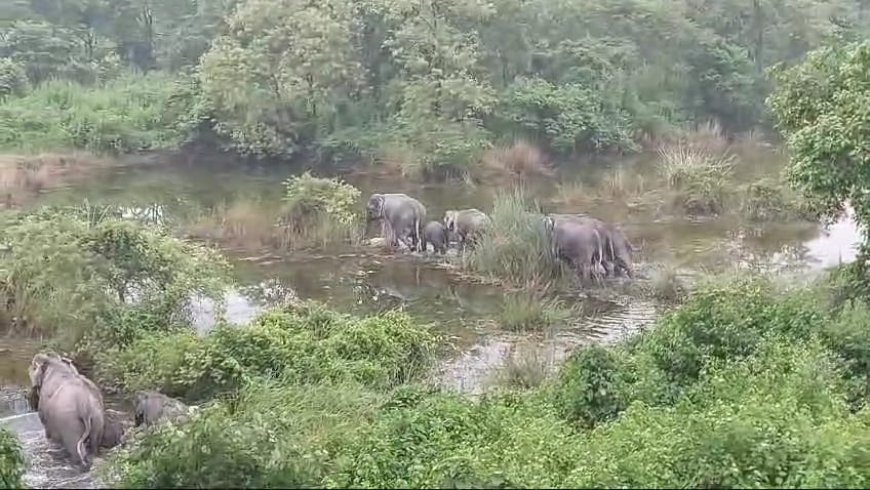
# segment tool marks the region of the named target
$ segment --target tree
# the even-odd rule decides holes
[[[847,202],[854,208],[857,221],[864,226],[870,224],[870,191],[866,185],[870,180],[870,41],[859,44],[829,47],[811,53],[805,62],[789,69],[780,68],[774,72],[779,85],[767,101],[776,117],[778,126],[786,138],[791,155],[789,174],[792,182],[817,202],[825,215],[832,217],[839,213]]]

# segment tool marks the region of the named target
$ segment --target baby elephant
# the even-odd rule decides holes
[[[442,255],[446,253],[449,241],[448,229],[441,223],[437,221],[431,221],[423,228],[421,250],[426,251],[428,243],[431,243],[435,252],[442,254]]]
[[[153,425],[163,418],[171,420],[175,420],[187,414],[188,410],[186,405],[178,400],[174,399],[156,391],[143,391],[136,394],[135,415],[135,426],[137,427],[143,424],[147,426]]]

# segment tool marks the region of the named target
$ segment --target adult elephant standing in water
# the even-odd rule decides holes
[[[602,241],[603,254],[601,258],[601,264],[604,268],[606,275],[616,275],[623,270],[630,279],[634,277],[631,254],[633,247],[623,232],[617,227],[601,220],[585,214],[550,214],[549,216],[556,221],[568,220],[593,226],[598,232]]]
[[[551,240],[554,254],[577,270],[583,282],[587,282],[597,275],[597,266],[601,265],[602,258],[604,254],[603,250],[604,240],[596,226],[592,223],[568,219],[558,219],[548,216],[545,220],[546,227]]]
[[[480,235],[491,223],[491,219],[483,212],[476,208],[461,210],[449,210],[445,212],[444,222],[449,232],[453,233],[457,236],[460,249],[464,249],[468,243],[476,244]]]
[[[34,356],[28,371],[31,383],[31,404],[38,412],[39,417],[45,429],[46,438],[61,443],[71,457],[85,469],[90,468],[89,455],[95,456],[103,439],[104,425],[104,406],[101,393],[94,383],[80,374],[70,362],[56,355],[40,353]]]
[[[371,195],[367,204],[367,214],[369,222],[380,218],[382,222],[382,233],[392,248],[398,246],[399,240],[411,239],[410,248],[420,250],[422,226],[425,221],[427,212],[425,206],[417,200],[403,193],[381,194],[377,193]]]

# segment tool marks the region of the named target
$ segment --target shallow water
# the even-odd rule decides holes
[[[281,256],[261,251],[227,251],[235,266],[239,287],[227,297],[227,319],[242,325],[265,307],[289,297],[323,300],[339,310],[362,314],[400,306],[423,321],[436,323],[458,348],[431,376],[443,385],[475,395],[495,381],[499,368],[514,357],[534,357],[552,369],[579,345],[590,342],[614,342],[650,325],[659,313],[657,304],[629,293],[622,283],[566,294],[563,299],[580,305],[584,314],[570,327],[547,333],[519,334],[502,332],[489,321],[501,306],[504,292],[490,286],[463,282],[440,258],[407,254],[389,256],[370,246],[327,254],[297,253]],[[819,225],[789,224],[748,227],[733,219],[692,220],[680,218],[659,219],[648,209],[618,207],[606,202],[582,210],[547,201],[555,192],[552,183],[534,187],[544,207],[565,212],[583,211],[620,223],[636,248],[640,284],[661,263],[671,264],[687,282],[703,272],[754,267],[803,276],[854,258],[859,234],[848,218],[825,231]],[[283,193],[281,182],[298,170],[204,161],[163,166],[149,158],[147,164],[133,159],[71,185],[46,192],[33,202],[72,205],[109,203],[126,206],[128,214],[159,220],[175,220],[187,213],[237,199],[254,197],[266,203],[276,203]],[[0,389],[0,423],[10,425],[22,438],[29,460],[27,484],[44,488],[98,485],[89,475],[80,475],[66,464],[57,449],[45,442],[35,416],[13,417],[28,411],[19,387],[26,383],[26,366],[39,344],[35,341],[0,340],[0,384],[10,388]],[[348,175],[344,178],[361,189],[364,198],[373,192],[405,192],[419,198],[428,207],[430,217],[440,217],[445,209],[474,207],[489,211],[495,189],[479,186],[472,188],[451,184],[419,185],[376,175]],[[196,327],[204,333],[213,325],[212,305],[207,302],[196,303]],[[600,185],[600,170],[585,168],[566,173],[558,180],[581,179],[587,185]],[[638,162],[624,162],[625,168],[640,172]]]

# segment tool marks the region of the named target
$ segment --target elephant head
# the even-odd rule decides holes
[[[45,378],[49,368],[66,371],[74,374],[78,374],[77,370],[70,359],[58,355],[50,352],[45,353],[39,353],[34,356],[28,369],[28,373],[31,385],[29,397],[29,402],[33,410],[38,410],[40,395]]]
[[[384,218],[384,209],[385,195],[377,193],[371,195],[366,206],[368,222],[370,221]]]

